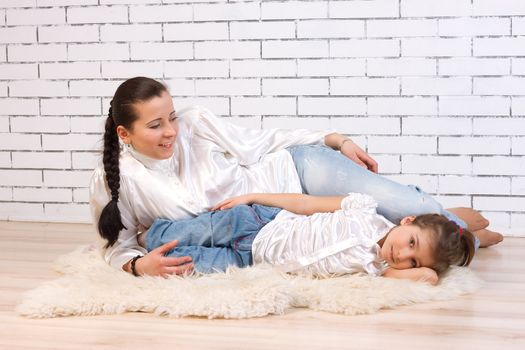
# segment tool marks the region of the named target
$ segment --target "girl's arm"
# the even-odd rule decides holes
[[[297,214],[305,215],[309,215],[320,212],[332,212],[341,209],[341,202],[345,196],[314,196],[303,194],[289,194],[287,193],[279,194],[254,193],[228,199],[214,206],[211,210],[221,210],[231,208],[237,205],[244,204],[257,204],[281,208]]]
[[[433,285],[437,284],[438,280],[438,276],[436,272],[432,269],[427,267],[421,267],[417,268],[413,268],[398,270],[400,269],[389,268],[384,272],[383,277],[403,279],[407,279],[415,281],[427,282]]]

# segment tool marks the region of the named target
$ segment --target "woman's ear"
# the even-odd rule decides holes
[[[408,217],[404,217],[400,222],[400,225],[405,225],[410,224],[414,221],[416,217],[414,216],[406,216]]]
[[[124,126],[120,125],[118,127],[117,125],[116,131],[119,137],[122,141],[125,144],[129,144],[131,143],[130,134],[126,128]]]

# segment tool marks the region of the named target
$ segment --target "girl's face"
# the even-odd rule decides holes
[[[178,131],[177,119],[173,105],[172,99],[168,92],[163,92],[160,97],[154,97],[151,99],[134,105],[138,118],[132,125],[131,131],[120,125],[116,128],[119,136],[125,144],[130,144],[139,152],[151,158],[158,159],[166,159],[171,157],[173,153],[173,145],[177,135]]]
[[[433,254],[433,249],[431,245],[431,240],[432,235],[424,231],[417,226],[411,224],[415,217],[407,217],[402,220],[400,225],[393,228],[382,241],[381,252],[382,258],[387,262],[390,267],[397,269],[404,269],[420,267],[427,267],[432,268],[434,263]]]

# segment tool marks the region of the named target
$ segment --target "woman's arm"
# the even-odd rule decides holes
[[[399,270],[393,268],[389,268],[384,272],[383,277],[403,279],[407,279],[415,281],[427,282],[433,285],[437,284],[438,280],[438,275],[433,269],[425,267],[420,267],[418,268],[412,268]]]
[[[221,210],[231,208],[237,205],[244,204],[258,204],[281,208],[300,215],[309,215],[320,212],[332,212],[341,209],[341,202],[345,196],[314,196],[303,194],[276,194],[254,193],[228,199],[214,206],[211,210]]]

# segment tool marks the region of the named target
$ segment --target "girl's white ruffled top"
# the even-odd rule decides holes
[[[303,129],[295,130],[268,129],[264,130],[242,128],[217,117],[207,109],[193,106],[177,112],[179,131],[174,146],[174,154],[170,159],[156,160],[145,156],[132,149],[123,148],[120,158],[120,187],[118,204],[125,229],[121,231],[117,242],[103,253],[105,258],[113,267],[120,268],[137,254],[145,254],[146,250],[137,243],[138,231],[148,228],[156,218],[175,219],[189,218],[207,210],[213,205],[225,199],[242,194],[258,192],[301,193],[301,188],[299,178],[290,154],[285,148],[293,145],[308,144],[324,144],[324,137],[329,131],[317,132]],[[104,167],[101,160],[93,174],[90,186],[90,204],[95,225],[103,208],[110,201],[110,192],[105,179]]]
[[[377,242],[387,234],[394,225],[376,212],[377,203],[371,196],[357,193],[351,193],[341,201],[341,209],[332,213],[318,213],[308,216],[298,215],[282,209],[275,219],[262,228],[254,240],[252,249],[254,262],[259,263],[265,262],[279,267],[286,272],[299,271],[318,276],[325,277],[350,273],[365,272],[371,275],[382,275],[388,266],[380,255],[380,248]]]

